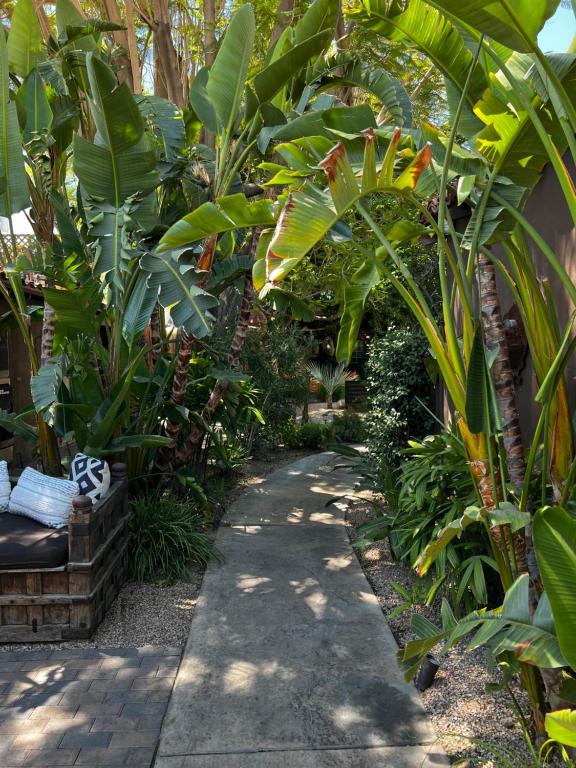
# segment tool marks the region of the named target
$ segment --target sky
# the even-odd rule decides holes
[[[576,20],[572,9],[559,7],[556,13],[546,24],[540,33],[538,38],[541,49],[545,52],[566,52],[576,34]]]

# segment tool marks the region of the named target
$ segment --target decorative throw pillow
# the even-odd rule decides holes
[[[4,460],[0,460],[0,513],[7,512],[8,510],[9,499],[11,491],[11,484],[9,478],[7,462]]]
[[[77,453],[70,465],[69,479],[77,482],[80,490],[80,494],[88,496],[95,502],[105,495],[110,486],[110,472],[108,464],[104,460],[88,456],[82,453]]]
[[[72,499],[80,493],[78,483],[69,480],[51,477],[45,475],[32,468],[25,468],[11,494],[9,504],[9,512],[29,517],[49,527],[60,528],[67,526],[69,516],[72,511]]]

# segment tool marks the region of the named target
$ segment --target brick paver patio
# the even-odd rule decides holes
[[[54,766],[98,766],[105,768],[128,766],[147,768],[152,764],[162,722],[180,660],[181,648],[147,647],[116,649],[23,650],[0,653],[0,768],[15,768],[19,766],[39,766],[43,768]]]

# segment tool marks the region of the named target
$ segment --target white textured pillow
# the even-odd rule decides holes
[[[69,516],[72,511],[72,498],[80,494],[78,483],[68,480],[47,476],[27,466],[11,493],[9,504],[9,512],[29,517],[49,527],[60,528],[67,526]]]
[[[9,501],[11,490],[11,484],[9,478],[7,462],[4,460],[0,460],[0,513],[7,512],[8,510]]]
[[[69,479],[77,482],[81,495],[85,495],[91,498],[93,502],[98,501],[109,490],[111,479],[110,470],[107,462],[102,459],[91,457],[82,453],[77,453],[70,465]]]

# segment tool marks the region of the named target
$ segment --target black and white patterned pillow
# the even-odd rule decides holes
[[[104,460],[88,456],[82,453],[77,453],[70,465],[69,479],[77,482],[80,490],[80,494],[90,497],[94,502],[100,499],[108,490],[110,486],[110,472],[108,464]]]

